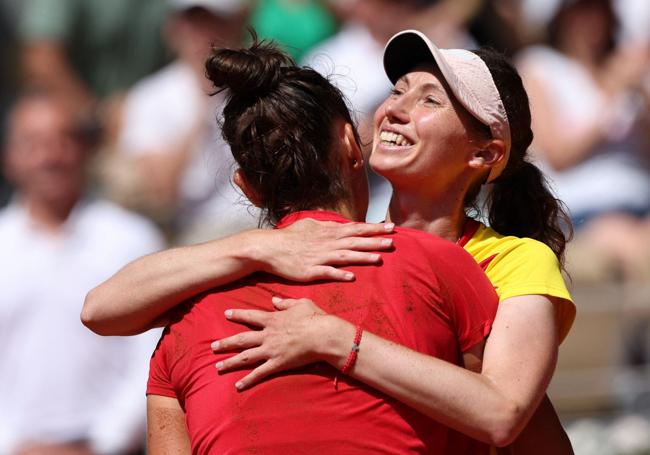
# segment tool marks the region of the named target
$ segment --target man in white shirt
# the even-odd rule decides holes
[[[89,151],[89,145],[75,123],[74,115],[66,110],[60,101],[46,94],[30,94],[20,99],[11,112],[4,159],[7,178],[17,187],[14,199],[0,214],[0,367],[0,454],[125,454],[142,446],[145,422],[145,387],[149,355],[157,339],[156,332],[133,338],[100,338],[88,331],[80,322],[79,315],[86,292],[130,260],[163,247],[161,237],[149,222],[107,202],[84,197],[84,170]]]

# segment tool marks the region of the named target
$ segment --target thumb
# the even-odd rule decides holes
[[[274,306],[277,310],[286,310],[300,303],[298,300],[292,299],[285,299],[276,296],[272,298],[272,302]]]

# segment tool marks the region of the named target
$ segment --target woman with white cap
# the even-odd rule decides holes
[[[558,345],[569,329],[576,312],[561,276],[559,262],[566,242],[557,218],[563,213],[557,200],[546,190],[541,173],[524,159],[532,137],[526,93],[515,70],[500,55],[487,51],[439,50],[423,35],[412,30],[396,35],[388,44],[383,60],[389,77],[395,84],[395,91],[379,108],[375,117],[375,143],[370,161],[373,168],[392,182],[394,192],[389,212],[389,221],[441,235],[464,246],[485,269],[500,296],[500,306],[485,350],[480,374],[419,354],[365,332],[361,340],[356,340],[355,327],[336,317],[325,315],[309,301],[277,301],[276,307],[286,310],[273,313],[233,310],[226,314],[232,320],[265,328],[215,342],[214,350],[246,349],[216,367],[224,372],[242,365],[263,362],[237,385],[245,389],[269,374],[302,363],[325,361],[345,370],[348,374],[481,441],[501,446],[511,443],[522,431],[540,403],[554,369]],[[551,425],[521,440],[546,453],[563,453],[571,450],[560,427]],[[491,229],[465,216],[484,182],[492,183],[488,204]],[[450,448],[450,453],[478,453],[485,450],[459,437]],[[536,415],[542,423],[550,405],[546,400]],[[192,281],[193,291],[206,289]],[[109,328],[105,333],[120,333],[117,327]]]
[[[576,313],[562,278],[559,264],[566,242],[558,219],[563,213],[559,202],[547,191],[540,171],[525,159],[532,135],[527,97],[518,74],[500,55],[490,51],[440,50],[419,32],[409,31],[396,35],[387,46],[384,57],[385,70],[396,88],[375,114],[375,142],[369,164],[392,183],[394,192],[389,211],[389,221],[442,235],[461,244],[482,264],[500,296],[499,310],[485,349],[481,374],[473,373],[403,348],[371,334],[363,334],[353,369],[347,368],[354,377],[477,439],[501,446],[509,444],[519,435],[541,401],[554,369],[559,342],[566,336]],[[327,362],[341,369],[348,359],[355,328],[344,320],[324,314],[310,301],[277,301],[276,306],[284,311],[271,314],[234,310],[229,319],[265,328],[233,339],[219,340],[214,346],[219,350],[246,349],[217,367],[224,372],[251,362],[266,361],[239,383],[243,389],[299,358]],[[571,447],[561,434],[541,431],[543,406],[536,425],[520,443],[533,444],[540,453],[564,453]],[[466,216],[466,208],[472,205],[483,182],[491,183],[487,200],[491,229]],[[509,236],[498,235],[495,229]]]

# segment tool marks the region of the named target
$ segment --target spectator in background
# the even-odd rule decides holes
[[[166,3],[160,0],[24,0],[18,33],[22,44],[20,59],[26,87],[44,89],[61,94],[71,106],[93,112],[98,102],[112,95],[125,90],[142,77],[161,67],[167,59],[161,38],[160,28],[166,13]],[[101,122],[106,123],[114,121],[115,112],[119,109],[118,97],[113,97],[111,101],[103,106]]]
[[[555,186],[559,197],[567,204],[577,229],[576,239],[568,257],[569,269],[574,278],[600,280],[617,276],[647,279],[650,275],[650,174],[648,164],[648,83],[649,57],[647,45],[623,46],[617,44],[617,18],[609,0],[574,0],[562,2],[549,26],[549,46],[530,47],[520,55],[519,64],[530,95],[535,135],[534,147],[539,159]]]
[[[525,45],[531,43],[538,37],[525,16],[524,5],[525,0],[484,0],[478,11],[469,24],[469,31],[480,46],[489,46],[511,57]]]
[[[343,92],[358,117],[359,128],[363,144],[368,145],[372,142],[372,117],[375,110],[391,91],[392,85],[386,77],[381,63],[384,45],[391,36],[403,29],[416,28],[426,33],[443,47],[463,47],[471,42],[464,29],[464,25],[480,6],[482,0],[355,0],[349,5],[348,20],[337,34],[312,50],[305,58],[304,63],[327,75],[334,74],[336,84]],[[386,213],[391,193],[390,185],[382,178],[370,172],[371,197],[367,221],[382,221]]]
[[[89,142],[78,128],[74,117],[59,99],[40,93],[20,97],[10,113],[4,161],[7,178],[17,187],[14,199],[0,214],[0,289],[0,450],[1,454],[63,454],[70,455],[130,453],[140,447],[144,437],[146,362],[156,341],[154,333],[134,338],[99,338],[87,331],[79,321],[79,314],[86,292],[131,259],[162,247],[161,239],[150,223],[109,203],[84,196],[84,168],[89,152]]]
[[[282,45],[283,49],[298,62],[306,52],[321,41],[334,34],[338,28],[338,19],[332,10],[331,2],[324,0],[256,0],[251,15],[250,24],[256,31],[260,39],[271,39]]]
[[[176,243],[194,243],[224,236],[257,226],[258,214],[247,206],[231,181],[234,161],[230,152],[214,122],[224,98],[221,94],[210,98],[207,94],[212,90],[204,74],[204,63],[212,44],[223,46],[238,46],[241,40],[248,13],[247,2],[240,0],[168,0],[171,8],[165,27],[165,39],[177,57],[172,63],[141,81],[127,94],[113,164],[113,172],[107,176],[115,197],[128,205],[144,210],[163,224],[171,227],[171,234]]]

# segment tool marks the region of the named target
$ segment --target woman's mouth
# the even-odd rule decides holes
[[[409,146],[413,145],[409,140],[402,135],[394,132],[383,130],[380,133],[380,140],[381,144],[391,146]]]

